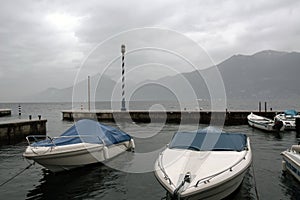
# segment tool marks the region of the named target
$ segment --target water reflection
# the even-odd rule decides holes
[[[299,200],[300,198],[300,192],[299,187],[300,189],[300,183],[290,174],[286,172],[283,172],[280,178],[280,184],[284,193],[286,197],[290,197],[290,199],[297,200],[295,199]]]
[[[283,138],[284,134],[284,132],[283,132],[279,131],[281,132],[276,132],[274,133],[274,137],[279,140],[281,140]]]
[[[125,190],[123,184],[120,185],[120,181],[116,184],[116,180],[120,179],[124,175],[120,172],[106,166],[102,164],[95,164],[80,168],[69,171],[54,174],[47,170],[43,168],[43,177],[39,180],[39,184],[32,190],[28,191],[26,200],[27,199],[73,199],[92,198],[96,197],[100,198],[104,196],[106,191],[115,189],[119,191]]]
[[[296,138],[299,138],[300,140],[300,131],[296,131]]]

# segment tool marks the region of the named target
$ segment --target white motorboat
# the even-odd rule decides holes
[[[296,128],[296,118],[300,116],[296,110],[287,110],[283,113],[278,114],[275,116],[275,120],[282,121],[284,126],[284,129],[287,130],[295,130]]]
[[[282,160],[283,171],[287,171],[293,175],[299,182],[300,180],[300,146],[299,144],[297,145],[292,145],[291,148],[290,148],[285,151],[281,153],[283,161]]]
[[[282,131],[284,128],[282,121],[272,120],[265,117],[259,116],[252,113],[251,113],[247,116],[248,122],[248,124],[252,127],[254,127],[262,130],[269,131]]]
[[[192,132],[177,132],[173,137],[170,143],[165,150],[161,152],[155,163],[155,176],[160,183],[167,191],[168,196],[175,199],[205,199],[214,200],[221,199],[229,195],[235,191],[243,181],[244,176],[252,161],[252,155],[249,138],[243,134],[238,134],[226,133],[212,127]]]
[[[51,138],[49,137],[40,141],[37,140],[39,136],[30,136],[26,137],[29,144],[24,153],[23,156],[28,159],[33,160],[53,172],[57,172],[74,168],[94,163],[103,162],[116,156],[127,150],[134,148],[134,141],[128,134],[115,128],[101,124],[92,120],[84,119],[77,122],[60,136]],[[32,143],[33,138],[36,142]]]

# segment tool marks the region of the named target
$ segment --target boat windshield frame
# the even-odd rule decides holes
[[[198,131],[196,132],[177,132],[174,134],[172,139],[168,146],[169,149],[183,149],[195,151],[242,151],[247,149],[247,135],[238,133],[237,134],[233,133],[227,133],[223,132],[217,133],[209,133]]]

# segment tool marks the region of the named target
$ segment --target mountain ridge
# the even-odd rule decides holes
[[[238,54],[232,56],[216,65],[222,77],[227,97],[228,98],[250,99],[248,98],[259,99],[284,98],[288,96],[300,96],[300,90],[297,88],[300,83],[298,76],[300,73],[300,53],[294,51],[290,52],[270,50],[265,50],[249,55]],[[126,87],[126,94],[133,94],[129,100],[174,100],[178,96],[182,97],[186,100],[193,98],[206,99],[211,98],[207,86],[203,77],[207,75],[214,66],[204,70],[182,73],[172,76],[168,76],[155,80],[146,80],[137,85],[141,85],[140,90],[132,91],[135,86],[129,81]],[[39,93],[28,99],[29,101],[33,99],[44,102],[72,101],[72,96],[73,86],[61,89],[49,88]],[[119,85],[108,76],[103,76],[94,91],[97,91],[93,98],[97,101],[111,101],[113,89],[118,89],[114,92],[120,92]],[[87,94],[87,83],[83,81],[78,84],[80,89],[77,96],[82,96],[77,101],[85,101]],[[188,94],[191,92],[180,90],[185,86],[182,84],[189,84],[195,95]],[[92,77],[92,85],[96,85],[95,78]],[[146,83],[152,82],[159,83],[151,85]],[[209,77],[212,79],[215,77]]]

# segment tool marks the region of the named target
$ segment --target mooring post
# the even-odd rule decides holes
[[[38,115],[38,119],[41,120],[41,115]]]
[[[88,111],[90,111],[90,76],[88,76]]]
[[[33,119],[32,118],[32,115],[29,115],[29,120]]]
[[[121,111],[126,111],[125,102],[125,64],[124,59],[125,49],[125,45],[123,44],[121,45],[122,61],[122,98],[121,107]]]
[[[298,135],[296,135],[298,139],[300,136],[300,117],[296,117],[295,121],[296,127],[296,134]]]
[[[296,125],[296,131],[299,135],[300,133],[300,117],[296,117],[295,121]]]
[[[259,100],[259,112],[261,112],[261,102]]]
[[[267,112],[267,102],[265,102],[265,112]]]
[[[20,118],[21,115],[21,105],[19,103],[18,108],[18,114]]]

